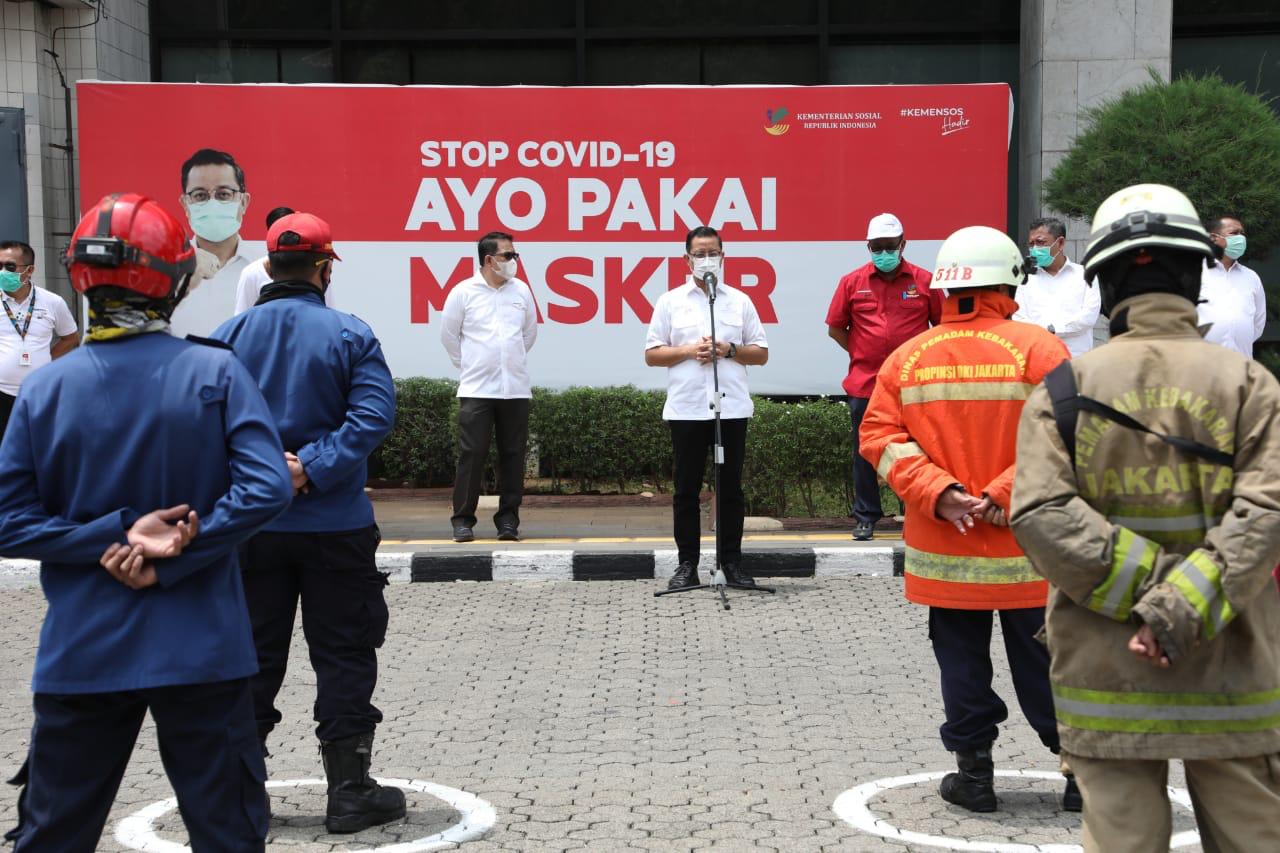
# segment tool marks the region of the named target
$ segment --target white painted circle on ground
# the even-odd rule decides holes
[[[978,853],[1082,853],[1082,847],[1074,844],[1026,844],[1007,842],[979,842],[945,836],[936,836],[900,829],[879,818],[871,811],[869,803],[878,794],[894,788],[941,780],[949,771],[940,771],[876,780],[848,790],[839,795],[832,806],[835,814],[851,826],[870,834],[911,844]],[[1043,771],[997,770],[995,776],[1004,777],[1061,780],[1061,773]],[[1200,841],[1197,831],[1186,831],[1172,835],[1170,849],[1192,846]],[[1168,792],[1172,802],[1190,809],[1192,805],[1188,792],[1184,789],[1169,787]]]
[[[421,780],[376,779],[381,784],[424,793],[444,802],[461,813],[461,820],[442,831],[426,837],[379,847],[354,850],[349,853],[421,853],[453,847],[464,842],[479,839],[496,824],[496,813],[492,805],[477,796],[461,790]],[[169,798],[149,805],[118,822],[115,834],[116,840],[128,848],[153,853],[190,853],[190,848],[178,843],[164,840],[155,833],[154,821],[178,807],[176,798]],[[270,781],[265,784],[268,789],[326,785],[325,779],[305,779]]]

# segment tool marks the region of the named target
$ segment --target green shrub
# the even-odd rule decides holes
[[[421,378],[396,379],[397,409],[395,426],[383,443],[371,468],[382,471],[384,477],[418,486],[435,486],[451,484],[455,470],[457,403],[457,383],[451,380]]]
[[[578,387],[557,391],[535,388],[530,411],[530,446],[537,451],[542,472],[551,478],[553,491],[590,492],[608,486],[624,491],[646,481],[662,491],[671,488],[672,454],[669,430],[661,417],[665,394],[626,386],[598,388]],[[848,411],[843,402],[823,400],[786,404],[756,397],[755,414],[749,426],[743,480],[750,515],[844,516],[852,500],[850,470],[851,440]],[[456,457],[457,413],[456,382],[414,377],[397,381],[398,403],[395,427],[371,462],[371,474],[415,486],[446,486],[452,483]],[[712,482],[709,460],[706,481]]]
[[[1078,136],[1069,152],[1042,185],[1044,200],[1049,207],[1075,218],[1090,219],[1103,199],[1127,185],[1150,182],[1170,185],[1187,194],[1201,216],[1240,214],[1248,224],[1250,252],[1260,256],[1280,242],[1280,121],[1265,100],[1239,85],[1229,85],[1216,75],[1184,76],[1167,83],[1153,75],[1153,81],[1085,113],[1090,127]]]
[[[666,428],[661,419],[664,394],[657,392],[641,391],[632,386],[575,387],[559,392],[536,389],[531,409],[530,434],[535,437],[542,468],[553,478],[553,489],[566,479],[577,481],[579,491],[592,491],[607,482],[625,491],[628,482],[647,477],[660,483],[670,481],[671,451]]]

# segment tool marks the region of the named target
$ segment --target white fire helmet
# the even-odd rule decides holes
[[[1092,221],[1091,232],[1083,260],[1086,280],[1092,282],[1100,267],[1120,254],[1143,247],[1160,247],[1197,253],[1208,259],[1214,258],[1214,247],[1193,205],[1183,193],[1169,186],[1158,184],[1139,184],[1117,191],[1101,203]]]
[[[949,292],[964,289],[1001,285],[1018,286],[1027,280],[1026,261],[1019,246],[1003,232],[987,226],[969,226],[955,231],[944,242],[938,253],[935,272],[931,286],[944,288]]]

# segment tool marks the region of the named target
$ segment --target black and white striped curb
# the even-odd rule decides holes
[[[496,550],[491,553],[463,554],[417,553],[411,556],[408,579],[415,582],[517,580],[576,580],[583,581],[668,579],[678,566],[677,551],[667,550],[606,551],[544,550]],[[902,573],[902,550],[891,547],[767,549],[743,552],[742,567],[756,577],[830,577],[853,576],[891,577]],[[702,550],[700,565],[708,568],[714,564],[714,551]]]
[[[433,552],[381,552],[376,556],[379,570],[388,573],[392,582],[507,581],[573,580],[582,581],[668,579],[679,564],[676,550],[588,551],[542,549],[538,550],[496,550],[490,553],[448,554]],[[900,547],[888,547],[767,549],[743,552],[743,568],[756,577],[894,577],[903,573],[903,553]],[[0,562],[0,588],[32,585],[38,581],[39,561],[3,558]],[[714,551],[702,550],[700,562],[704,568],[714,564]]]

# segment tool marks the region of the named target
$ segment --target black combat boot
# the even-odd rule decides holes
[[[328,782],[328,801],[325,825],[329,833],[353,833],[369,827],[401,819],[406,815],[406,802],[404,792],[397,788],[381,786],[369,777],[373,733],[369,732],[340,740],[321,743],[322,759]]]
[[[992,812],[996,810],[997,802],[994,790],[994,767],[990,748],[973,751],[960,751],[955,754],[959,772],[946,774],[940,785],[940,794],[944,800],[973,812]]]

